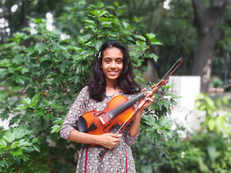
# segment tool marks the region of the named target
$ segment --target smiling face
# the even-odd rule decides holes
[[[120,75],[123,69],[123,55],[122,51],[118,48],[114,47],[112,47],[104,50],[102,60],[102,68],[106,78],[107,83],[110,82],[116,82],[116,81]]]

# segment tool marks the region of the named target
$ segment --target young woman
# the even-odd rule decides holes
[[[120,173],[124,172],[128,173],[132,173],[136,172],[131,149],[130,146],[135,143],[138,136],[142,111],[146,108],[150,106],[153,101],[153,96],[148,96],[135,105],[135,109],[139,104],[144,104],[141,109],[137,110],[134,119],[129,124],[122,134],[114,133],[119,129],[115,128],[110,132],[100,135],[94,135],[77,131],[76,125],[79,118],[83,113],[93,110],[99,111],[105,109],[107,104],[115,95],[125,95],[129,99],[136,95],[140,92],[140,88],[133,78],[131,63],[128,51],[119,41],[109,41],[102,45],[97,56],[92,75],[87,84],[81,91],[67,114],[61,129],[61,137],[77,143],[86,144],[81,150],[78,159],[77,168],[76,173]],[[103,156],[101,155],[105,150],[106,149],[108,150]],[[87,144],[94,144],[93,146]]]

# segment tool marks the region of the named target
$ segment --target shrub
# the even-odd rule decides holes
[[[198,108],[206,113],[206,120],[202,123],[200,131],[196,132],[186,139],[180,137],[177,130],[171,130],[171,125],[170,121],[163,117],[159,119],[154,118],[152,114],[148,114],[144,119],[141,130],[141,134],[138,142],[135,146],[135,153],[136,164],[138,172],[149,172],[166,173],[164,172],[173,173],[227,173],[231,171],[231,151],[230,120],[229,115],[217,111],[228,104],[227,99],[225,98],[214,100],[205,95],[201,95],[197,101]]]

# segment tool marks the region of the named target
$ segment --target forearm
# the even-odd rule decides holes
[[[140,127],[140,123],[142,116],[143,111],[147,108],[150,107],[154,100],[154,97],[151,92],[150,95],[148,95],[139,103],[137,112],[136,113],[135,118],[132,124],[129,132],[130,136],[132,136],[132,137],[137,135],[139,131]]]
[[[100,145],[100,143],[99,139],[97,135],[93,135],[86,133],[80,132],[76,130],[74,130],[70,133],[69,138],[69,140],[77,143],[86,144],[93,144]]]
[[[131,135],[129,136],[133,136],[132,137],[137,135],[139,133],[141,118],[142,118],[142,114],[143,110],[141,110],[137,112],[135,116],[134,120],[130,128],[129,134]]]
[[[69,140],[78,143],[87,144],[100,145],[109,149],[111,149],[113,148],[120,143],[120,140],[121,134],[105,133],[106,134],[96,135],[92,135],[87,133],[83,133],[76,130],[74,130],[70,133],[69,138]]]

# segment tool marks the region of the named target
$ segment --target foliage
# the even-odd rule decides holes
[[[230,105],[229,101],[227,97],[217,98],[212,98],[204,94],[205,95],[199,95],[196,101],[198,109],[205,112],[206,119],[205,120],[203,123],[207,130],[212,131],[216,131],[217,133],[221,133],[225,135],[231,135],[231,128],[229,124],[230,118],[228,115],[229,114],[225,112],[225,107],[230,106]]]
[[[137,172],[152,172],[163,173],[167,172],[172,173],[212,173],[210,172],[219,173],[228,173],[231,169],[231,138],[230,131],[231,129],[229,116],[221,113],[217,114],[214,118],[214,113],[218,110],[217,108],[227,104],[226,98],[214,100],[206,96],[200,96],[197,102],[199,109],[206,112],[206,121],[203,123],[200,131],[196,132],[191,136],[183,139],[179,136],[178,130],[171,130],[171,121],[163,117],[158,119],[151,114],[147,114],[143,121],[139,139],[134,149],[136,162]],[[226,117],[221,119],[215,117]]]
[[[173,154],[166,150],[165,144],[169,138],[176,136],[175,132],[171,130],[172,125],[172,121],[168,115],[171,111],[170,109],[175,102],[175,96],[169,93],[169,86],[164,86],[166,87],[161,88],[159,92],[155,97],[155,103],[151,106],[150,110],[146,111],[142,119],[141,124],[141,128],[139,138],[137,142],[133,147],[133,151],[136,165],[137,172],[146,172],[144,173],[153,172],[158,172],[159,168],[167,162],[168,155]]]
[[[119,0],[119,1],[125,10],[126,19],[127,17],[131,22],[136,23],[142,21],[141,25],[143,32],[152,32],[156,33],[157,38],[161,40],[163,46],[159,47],[154,47],[152,51],[156,52],[159,58],[157,64],[159,65],[157,69],[160,76],[162,76],[168,69],[169,65],[173,64],[179,57],[182,57],[184,62],[184,66],[176,73],[186,75],[191,74],[192,60],[195,48],[197,44],[197,40],[196,31],[193,27],[193,21],[194,17],[192,5],[191,0],[171,0],[169,4],[169,9],[164,8],[164,4],[168,1],[160,0],[148,0],[144,1],[134,0],[127,1]]]
[[[230,172],[231,168],[231,162],[230,155],[231,157],[230,150],[231,152],[230,143],[230,138],[225,138],[219,133],[212,131],[208,132],[202,131],[204,132],[197,133],[193,136],[187,141],[182,141],[176,145],[173,142],[172,145],[167,144],[169,150],[167,151],[173,152],[168,159],[168,164],[161,168],[167,172],[176,172],[199,173],[197,172],[206,173],[214,172],[219,173],[226,173]]]
[[[200,43],[201,38],[197,36],[199,28],[195,28],[196,18],[195,12],[193,8],[192,0],[173,0],[169,1],[165,0],[148,0],[144,1],[134,0],[127,1],[119,0],[119,1],[126,11],[126,17],[132,22],[142,19],[143,32],[154,32],[164,45],[160,47],[155,47],[153,51],[157,52],[159,58],[158,62],[158,67],[157,69],[160,76],[167,70],[168,64],[172,64],[178,57],[183,57],[184,65],[176,74],[185,75],[192,75],[192,68],[195,62],[192,60],[196,58],[198,63],[202,60],[198,56],[194,56],[199,50],[194,48]],[[216,46],[213,50],[212,64],[211,75],[219,76],[223,81],[227,82],[228,78],[230,78],[230,37],[230,13],[231,3],[229,3],[226,9],[220,10],[226,14],[222,18],[222,22],[219,26],[219,34]],[[211,6],[211,4],[215,4],[214,1],[204,0],[198,1],[205,7]],[[216,13],[216,8],[210,7],[208,11],[212,10],[212,16]],[[164,8],[165,4],[168,4],[169,8]],[[199,10],[204,8],[199,8],[195,11]],[[109,4],[111,3],[106,0]]]
[[[231,59],[230,61],[231,50],[230,45],[231,47],[231,29],[230,25],[224,24],[220,27],[223,32],[221,36],[222,37],[219,41],[216,47],[217,47],[215,53],[213,64],[212,73],[213,75],[218,77],[222,83],[218,83],[221,84],[219,87],[223,88],[226,82],[227,84],[229,79],[230,80],[230,68]],[[229,15],[226,16],[230,16],[230,13]],[[228,20],[227,18],[226,20]],[[229,10],[230,12],[230,9]]]
[[[37,19],[33,21],[37,24],[37,34],[31,34],[29,28],[25,29],[25,32],[17,33],[14,36],[8,44],[4,44],[1,48],[1,57],[4,58],[0,61],[1,71],[1,107],[1,119],[8,119],[10,115],[14,115],[10,120],[10,126],[19,126],[27,129],[30,131],[31,135],[37,138],[40,152],[33,150],[29,153],[34,156],[37,152],[38,157],[31,157],[26,161],[19,157],[16,158],[20,161],[20,167],[16,164],[8,164],[8,169],[12,172],[18,171],[22,172],[26,170],[30,172],[30,167],[27,167],[35,162],[40,163],[42,168],[48,172],[53,169],[57,160],[53,155],[53,149],[48,141],[48,140],[55,141],[55,144],[62,144],[61,147],[56,147],[57,154],[64,150],[64,142],[60,141],[57,135],[53,135],[51,132],[52,125],[57,125],[55,124],[67,110],[67,106],[71,104],[72,95],[81,87],[82,80],[85,79],[84,72],[81,73],[78,68],[78,64],[73,63],[75,56],[76,48],[70,40],[61,40],[57,34],[46,31],[44,21]],[[52,165],[44,167],[43,165],[47,165],[53,158]],[[70,157],[65,155],[63,159],[67,159]],[[10,157],[10,155],[5,155],[4,157]],[[11,143],[17,142],[16,140]],[[70,86],[72,90],[69,89]]]
[[[183,153],[181,161],[182,164],[179,164],[180,159],[177,159],[173,157],[172,158],[173,163],[175,163],[174,168],[179,172],[197,172],[208,173],[212,172],[219,173],[226,173],[230,172],[231,168],[231,153],[230,155],[231,147],[230,148],[231,140],[231,133],[230,120],[228,114],[222,113],[224,112],[219,112],[220,108],[226,106],[228,103],[226,97],[215,100],[205,95],[200,95],[196,102],[198,109],[205,112],[206,120],[202,124],[201,130],[193,135],[190,139],[182,144],[182,149],[181,153]],[[173,160],[176,159],[177,161]]]
[[[19,31],[26,26],[30,25],[29,17],[40,18],[45,17],[48,12],[53,13],[54,11],[55,15],[58,15],[62,12],[63,5],[68,1],[66,0],[61,0],[57,1],[49,0],[44,1],[34,0],[4,0],[0,1],[0,6],[1,20],[4,22],[1,22],[0,35],[0,41],[4,42],[11,36],[15,33]]]
[[[0,163],[0,171],[3,172],[13,172],[15,171],[11,168],[15,167],[17,169],[19,168],[22,162],[26,162],[27,163],[32,157],[31,153],[35,152],[39,152],[38,143],[38,138],[33,136],[33,133],[26,128],[22,127],[16,127],[18,128],[13,128],[9,130],[1,130],[0,149],[0,158],[1,156]],[[32,167],[31,171],[35,171],[36,167]]]
[[[210,85],[214,88],[223,88],[224,86],[224,82],[219,78],[214,76],[213,78],[212,76],[211,83]]]
[[[79,145],[74,145],[67,141],[60,139],[59,132],[63,119],[68,109],[73,102],[78,92],[85,84],[91,69],[92,62],[96,53],[103,41],[110,39],[116,39],[120,40],[129,47],[131,54],[133,64],[138,70],[145,58],[152,58],[156,60],[157,56],[149,52],[150,46],[161,44],[156,39],[154,34],[150,33],[143,35],[139,35],[137,30],[125,20],[120,18],[118,13],[119,9],[119,5],[105,7],[101,2],[95,5],[91,5],[82,11],[76,11],[77,7],[70,8],[70,13],[83,13],[85,17],[77,19],[81,25],[80,29],[74,37],[63,39],[57,33],[46,30],[45,21],[42,19],[31,19],[37,25],[33,30],[26,28],[21,32],[16,33],[9,41],[0,47],[0,77],[1,81],[0,88],[0,101],[1,119],[6,119],[10,118],[10,130],[5,130],[1,132],[4,137],[17,132],[19,127],[23,131],[25,131],[25,135],[19,138],[13,138],[7,146],[2,139],[0,157],[4,159],[4,167],[3,172],[66,172],[70,172],[74,170],[75,161],[73,155],[78,149]],[[142,81],[141,73],[139,71],[138,78]],[[28,138],[27,131],[30,135],[34,140]],[[17,143],[17,147],[12,151],[12,145],[15,147]],[[35,163],[38,167],[31,168]],[[21,145],[25,141],[25,146]],[[63,155],[64,151],[67,154]]]
[[[117,9],[116,13],[120,15],[120,19],[128,19],[130,23],[136,22],[134,26],[136,29],[142,26],[141,33],[154,32],[164,45],[160,47],[153,47],[151,52],[158,54],[159,60],[157,69],[160,76],[167,70],[168,64],[172,64],[178,57],[183,57],[184,64],[178,74],[185,75],[191,75],[193,63],[193,55],[198,44],[197,37],[197,32],[193,26],[195,21],[195,17],[193,11],[192,0],[144,0],[146,1],[134,0],[126,1],[122,0],[118,0],[120,9]],[[73,38],[77,38],[83,22],[81,18],[87,17],[83,11],[89,6],[97,2],[104,2],[109,8],[116,1],[100,0],[61,0],[57,1],[49,0],[44,1],[32,0],[17,0],[3,0],[0,3],[3,18],[9,22],[9,26],[5,28],[9,28],[12,33],[19,31],[24,26],[29,24],[28,15],[36,18],[45,16],[48,12],[53,14],[58,28],[68,34]],[[226,82],[230,76],[229,64],[227,63],[230,56],[230,13],[231,3],[229,3],[226,10],[220,30],[218,43],[214,49],[214,55],[212,65],[212,75],[216,75]],[[0,36],[3,42],[8,35],[4,28],[0,30]],[[203,0],[203,2],[207,8],[213,1]],[[17,4],[18,8],[16,12],[12,12],[10,8]],[[163,5],[169,2],[169,7],[167,10]],[[212,8],[209,10],[213,10],[217,8]],[[122,16],[120,13],[122,10]]]
[[[99,49],[100,45],[106,40],[119,40],[123,43],[128,46],[132,60],[133,66],[137,68],[141,67],[145,59],[143,58],[149,58],[157,61],[158,57],[151,51],[150,47],[156,45],[162,45],[156,38],[155,34],[151,33],[146,33],[142,35],[137,31],[137,27],[133,27],[127,20],[123,18],[124,11],[116,1],[113,6],[104,6],[104,4],[99,2],[95,5],[88,5],[87,9],[87,13],[84,13],[80,10],[87,5],[83,1],[79,1],[72,4],[71,3],[71,7],[67,7],[65,10],[68,15],[60,16],[59,20],[63,23],[60,27],[62,28],[75,39],[79,47],[84,47],[84,50],[80,50],[84,54],[95,55]],[[138,79],[143,82],[142,74],[139,74]],[[75,12],[76,9],[81,11],[77,14]],[[136,73],[140,73],[137,70]],[[78,35],[75,34],[78,32]],[[72,26],[71,28],[68,26]],[[72,19],[75,18],[75,20]],[[72,29],[75,28],[75,30]]]
[[[142,172],[148,173],[151,172],[157,172],[160,166],[164,165],[167,160],[166,161],[166,156],[170,154],[166,149],[167,148],[163,145],[168,141],[168,136],[171,135],[171,125],[170,120],[169,120],[164,117],[159,118],[155,117],[151,114],[144,116],[141,127],[139,138],[137,142],[133,147],[133,150],[137,172],[143,173]]]

